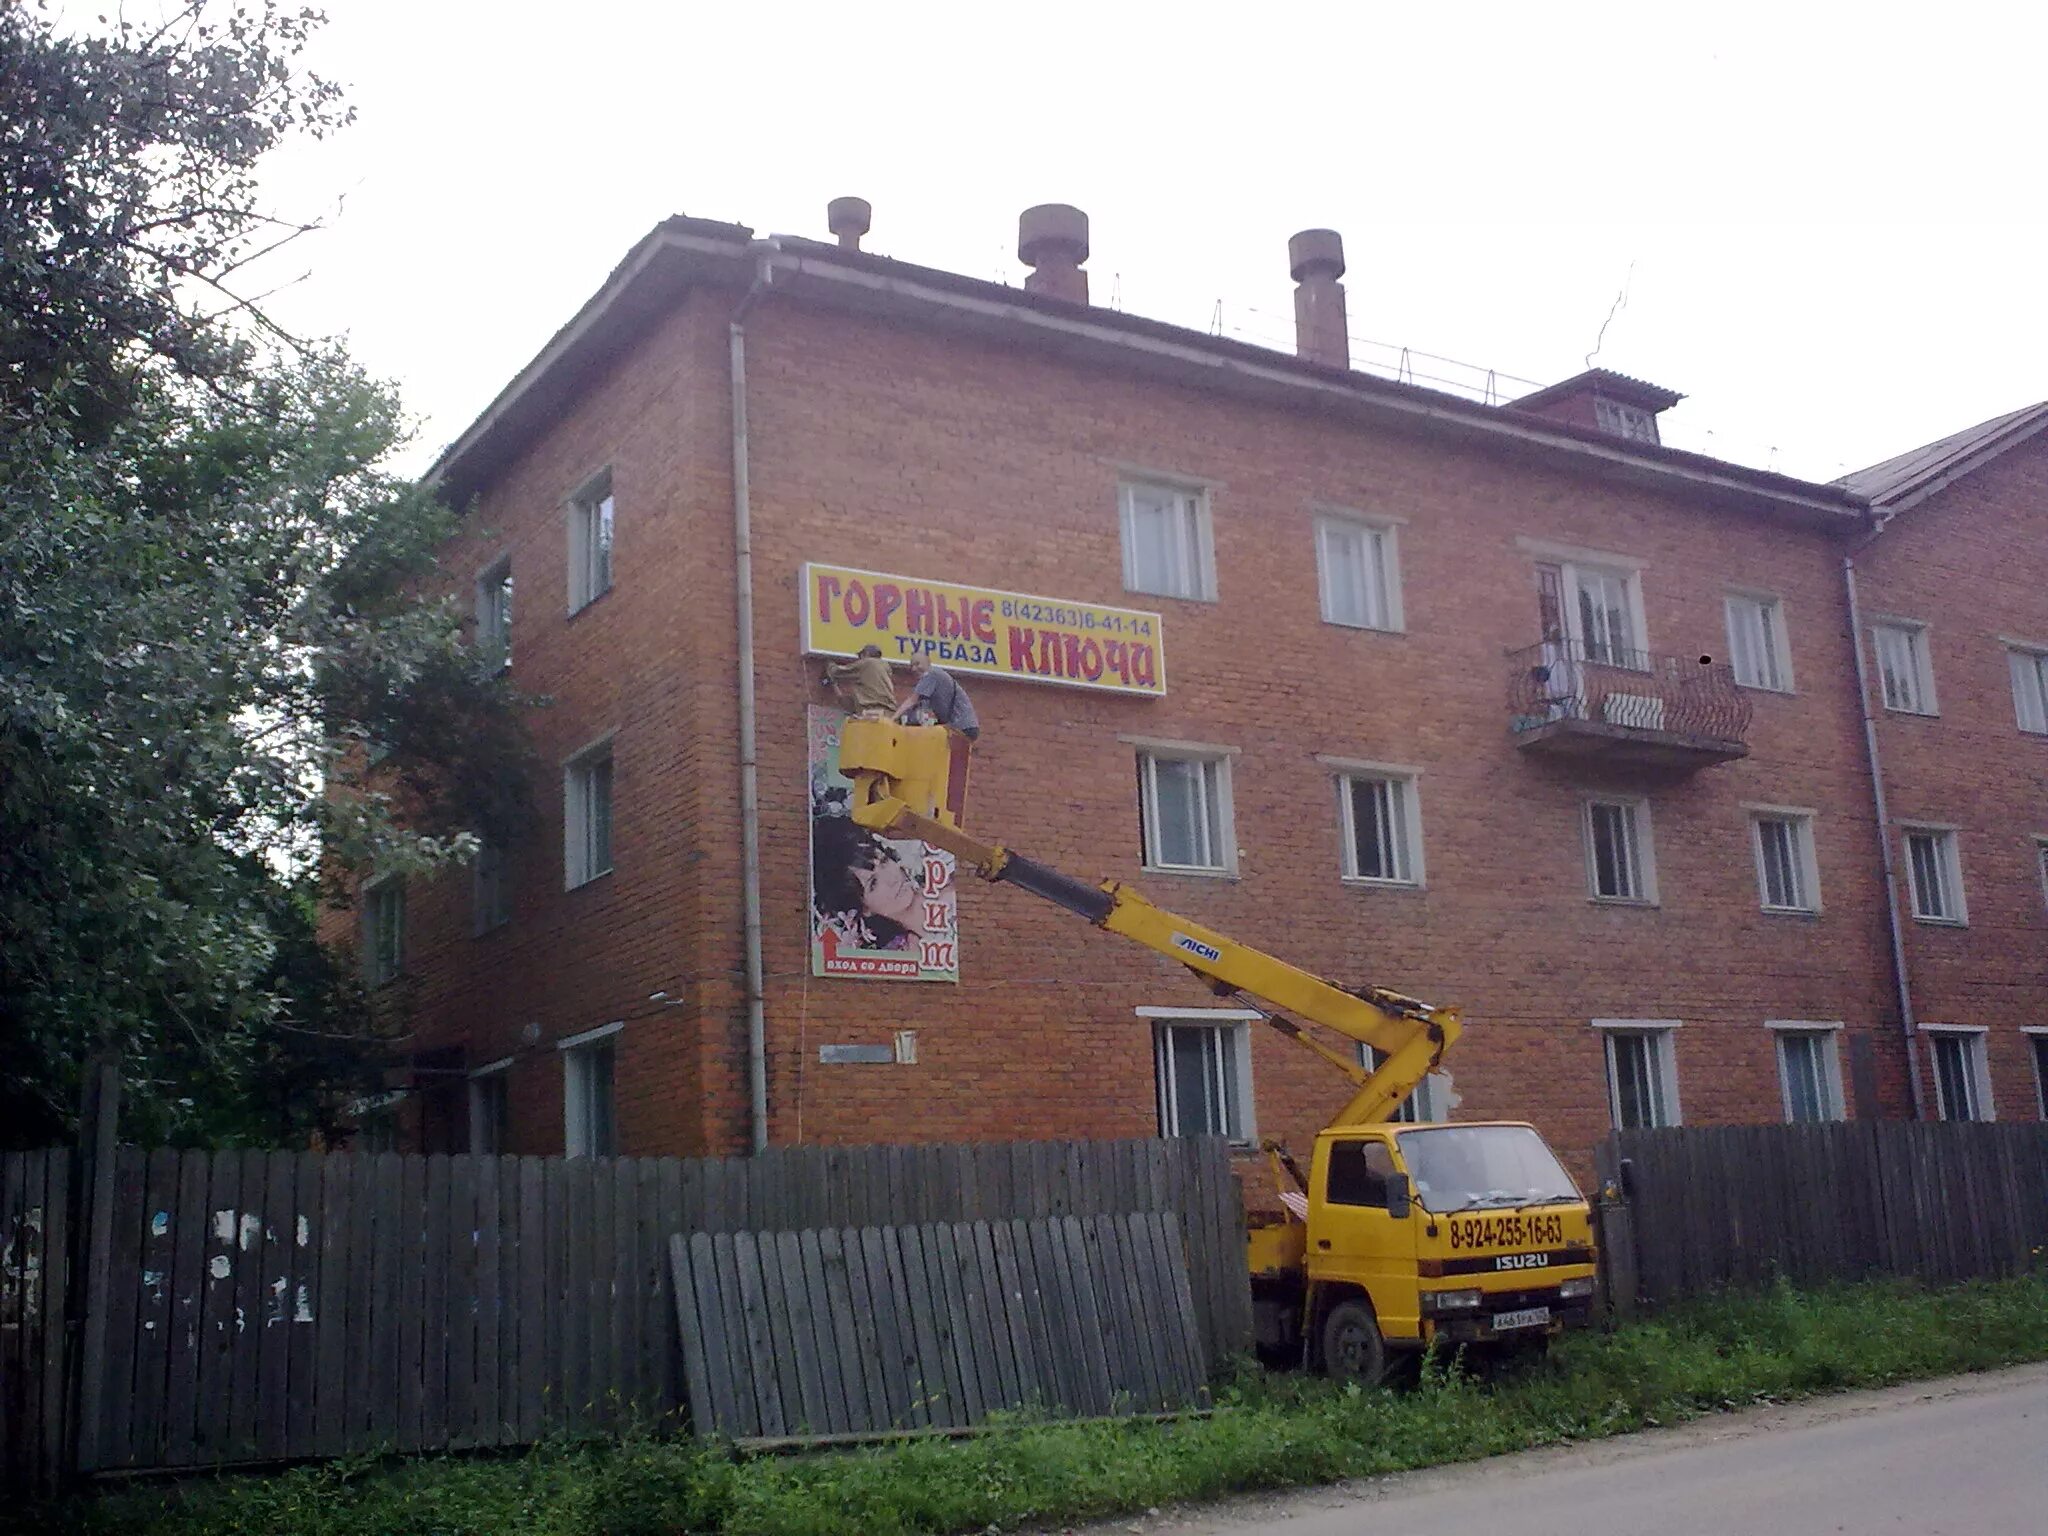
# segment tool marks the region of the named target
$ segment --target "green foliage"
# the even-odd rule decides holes
[[[132,1137],[288,1141],[331,1122],[342,1096],[365,1080],[383,1044],[358,991],[313,937],[313,880],[372,865],[420,873],[467,855],[476,831],[507,838],[525,814],[521,699],[474,663],[454,602],[421,600],[452,514],[383,466],[406,429],[396,400],[333,347],[282,340],[234,286],[247,261],[297,229],[257,210],[256,161],[289,133],[324,133],[347,119],[333,87],[293,66],[316,15],[197,2],[152,27],[118,19],[103,36],[61,36],[46,10],[0,3],[0,368],[0,880],[0,1144],[36,1144],[65,1132],[85,1057],[109,1049],[122,1058]]]
[[[1212,1417],[1165,1424],[1028,1424],[962,1441],[926,1440],[857,1450],[737,1462],[698,1447],[634,1437],[614,1447],[549,1444],[517,1458],[427,1458],[381,1465],[362,1460],[264,1477],[236,1476],[117,1493],[28,1516],[54,1535],[361,1536],[401,1531],[453,1536],[647,1536],[678,1531],[750,1536],[918,1536],[1072,1522],[1165,1503],[1392,1472],[1668,1424],[1718,1410],[2048,1357],[2048,1279],[2030,1277],[1936,1291],[1887,1282],[1804,1294],[1789,1289],[1697,1303],[1615,1332],[1563,1339],[1549,1357],[1488,1378],[1455,1360],[1432,1363],[1413,1389],[1363,1391],[1291,1375],[1240,1374]]]

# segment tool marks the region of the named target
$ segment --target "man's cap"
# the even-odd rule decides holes
[[[881,657],[883,653],[878,645],[871,643],[862,647],[857,654],[862,657]]]

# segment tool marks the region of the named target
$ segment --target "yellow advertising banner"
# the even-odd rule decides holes
[[[921,653],[953,672],[1151,696],[1167,692],[1162,620],[1158,614],[811,563],[803,568],[803,643],[806,654],[846,657],[874,643],[891,662],[907,662]]]

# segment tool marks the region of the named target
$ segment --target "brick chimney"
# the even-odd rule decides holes
[[[1298,356],[1336,369],[1349,369],[1349,343],[1345,293],[1340,280],[1345,270],[1341,235],[1330,229],[1308,229],[1292,235],[1288,245],[1291,274],[1296,283],[1295,302]]]
[[[872,209],[868,201],[858,197],[841,197],[830,200],[827,211],[828,227],[843,250],[860,251],[862,238],[871,228]]]
[[[1085,212],[1065,204],[1044,204],[1026,209],[1020,216],[1018,250],[1020,260],[1034,269],[1025,280],[1026,290],[1084,305],[1088,304],[1088,276],[1079,265],[1089,257],[1089,224]]]

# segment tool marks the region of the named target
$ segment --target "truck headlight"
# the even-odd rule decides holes
[[[1478,1309],[1482,1303],[1482,1292],[1476,1289],[1427,1292],[1422,1297],[1426,1310],[1434,1312],[1470,1311]]]
[[[1558,1293],[1561,1300],[1572,1300],[1589,1298],[1594,1294],[1595,1283],[1593,1277],[1581,1277],[1561,1282]]]

